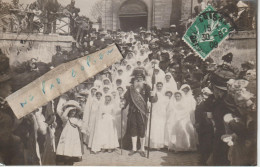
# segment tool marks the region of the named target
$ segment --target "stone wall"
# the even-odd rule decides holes
[[[191,16],[191,10],[192,2],[190,0],[186,1],[188,0],[182,0],[181,9],[181,20],[185,21],[189,19]]]
[[[154,25],[158,28],[168,28],[170,26],[170,22],[172,9],[172,0],[154,0]]]
[[[10,58],[10,65],[12,65],[17,62],[21,62],[29,60],[32,58],[36,58],[40,61],[47,63],[51,62],[52,54],[53,56],[56,52],[56,46],[59,45],[61,46],[62,50],[70,50],[72,41],[74,41],[72,37],[70,36],[62,36],[55,34],[51,35],[37,34],[32,34],[28,36],[28,34],[21,34],[17,36],[17,34],[11,33],[1,33],[0,36],[0,47],[5,54]]]
[[[249,31],[251,32],[239,32],[230,34],[229,38],[225,40],[220,44],[218,48],[213,51],[212,52],[210,56],[214,59],[217,64],[222,64],[222,59],[221,61],[222,56],[230,52],[233,53],[233,60],[232,64],[240,68],[240,64],[246,61],[253,61],[256,63],[257,52],[256,47],[257,49],[256,38],[256,34],[257,33]]]

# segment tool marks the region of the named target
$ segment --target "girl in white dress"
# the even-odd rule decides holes
[[[187,105],[188,108],[189,106],[189,111],[191,115],[191,119],[193,124],[195,124],[195,115],[196,101],[193,95],[192,96],[192,92],[190,86],[186,84],[185,84],[181,86],[180,90],[184,92],[184,98],[186,103],[190,105]]]
[[[97,131],[98,127],[98,124],[101,118],[100,105],[101,105],[103,100],[102,99],[102,91],[98,90],[96,92],[96,96],[93,102],[91,109],[91,114],[89,120],[88,128],[89,136],[88,146],[91,150],[91,154],[93,154],[101,150],[100,146],[99,146],[100,144],[98,140],[99,132]]]
[[[119,147],[118,137],[115,122],[115,111],[114,106],[112,102],[112,95],[109,93],[105,95],[105,100],[104,104],[102,104],[100,109],[102,115],[100,120],[98,124],[98,129],[97,129],[99,136],[97,137],[100,142],[100,147],[102,150],[103,151],[114,152],[112,151],[118,147]]]
[[[174,110],[173,107],[173,92],[171,90],[167,90],[165,91],[166,101],[166,122],[165,131],[165,135],[164,139],[165,138],[164,142],[165,146],[167,146],[168,148],[170,137],[170,133],[171,133],[170,131],[172,123],[170,119],[170,116],[173,115]]]
[[[90,95],[88,96],[86,104],[84,108],[83,115],[83,123],[82,132],[84,135],[84,139],[83,137],[84,143],[85,144],[87,144],[89,140],[90,134],[88,130],[89,130],[89,127],[93,127],[92,123],[95,121],[92,120],[95,115],[93,112],[92,107],[94,102],[96,98],[96,93],[97,89],[96,87],[92,87],[90,90]]]
[[[196,149],[196,141],[195,130],[192,123],[189,110],[189,105],[185,99],[184,94],[182,91],[178,91],[174,93],[175,100],[174,107],[173,106],[174,111],[172,115],[171,115],[169,119],[171,123],[169,146],[168,148],[171,150],[178,151],[195,151]]]
[[[161,82],[157,82],[156,85],[156,91],[158,99],[159,100],[155,103],[153,103],[152,114],[151,128],[150,147],[155,149],[159,149],[164,148],[165,133],[166,117],[166,105],[167,101],[165,94],[164,96],[163,83]],[[148,140],[148,137],[147,138]]]
[[[80,105],[76,101],[70,100],[64,106],[65,109],[62,115],[63,120],[67,120],[66,124],[61,134],[59,142],[57,147],[56,154],[63,159],[65,165],[73,165],[73,163],[78,161],[82,159],[81,158],[83,154],[83,144],[80,129],[82,125],[82,118],[81,120],[82,113]]]
[[[119,135],[121,132],[121,113],[120,102],[120,98],[117,90],[114,90],[111,92],[113,97],[112,98],[112,102],[114,106],[114,123],[115,123],[118,136],[120,139],[120,135]]]
[[[172,74],[168,72],[165,74],[165,89],[167,90],[171,90],[173,92],[177,91],[177,84],[173,77],[172,78]]]

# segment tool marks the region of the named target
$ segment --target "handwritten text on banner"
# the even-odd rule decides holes
[[[7,97],[7,101],[17,118],[19,119],[35,110],[36,109],[46,104],[50,101],[71,89],[83,82],[89,78],[102,71],[116,62],[123,58],[117,47],[115,45],[111,45],[111,46],[99,51],[81,58],[75,60],[58,66],[26,86]]]

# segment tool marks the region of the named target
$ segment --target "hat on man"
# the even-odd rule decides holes
[[[248,68],[246,69],[250,70],[254,68],[254,62],[252,61],[247,61],[241,64],[242,69],[243,68]]]
[[[61,46],[60,45],[56,45],[56,49],[57,51],[61,51]]]
[[[211,79],[211,83],[218,88],[223,90],[227,90],[227,82],[231,79],[236,79],[237,75],[235,71],[230,67],[223,66],[219,66],[213,73],[210,78]]]
[[[145,76],[146,72],[144,68],[142,67],[136,67],[133,71],[131,75],[132,77],[136,78],[143,77],[145,80]]]
[[[231,52],[227,54],[222,57],[222,59],[224,62],[231,63],[233,58],[233,54]]]

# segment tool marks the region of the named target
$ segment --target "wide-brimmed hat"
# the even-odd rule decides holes
[[[236,71],[231,67],[227,66],[219,66],[212,74],[210,78],[212,84],[216,87],[223,90],[227,90],[227,82],[231,79],[236,79],[237,77]]]
[[[243,68],[253,69],[254,67],[254,62],[252,61],[247,61],[241,64],[242,69]]]
[[[80,110],[81,110],[81,106],[80,105],[77,101],[73,100],[71,100],[67,101],[67,102],[63,104],[63,108],[72,107],[74,107]]]

